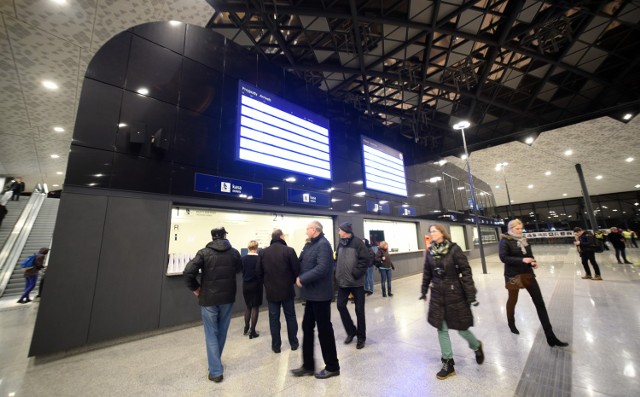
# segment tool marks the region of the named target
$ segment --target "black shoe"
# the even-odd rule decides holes
[[[338,376],[340,375],[340,371],[339,370],[335,371],[329,371],[325,369],[324,369],[319,372],[314,374],[315,378],[320,379],[326,379],[334,376]]]
[[[294,351],[296,351],[299,347],[299,343],[295,343],[297,344],[292,344],[291,346],[291,350]]]
[[[389,297],[392,297],[393,295],[390,291],[388,294]]]
[[[480,345],[478,349],[474,351],[475,353],[477,365],[478,363],[479,365],[483,363],[485,358],[483,350],[483,346],[481,341],[479,341],[480,343]]]
[[[365,340],[363,339],[359,339],[357,342],[356,348],[359,349],[361,349],[365,347]]]
[[[387,297],[387,296],[386,292],[383,291],[382,295],[383,297]]]
[[[31,302],[33,301],[29,298],[26,298],[25,303]]]
[[[625,262],[623,263],[625,264],[634,264],[631,262],[627,261]]]
[[[303,367],[299,367],[301,368],[291,370],[292,375],[297,377],[308,376],[314,375],[314,371],[312,370],[307,369]]]
[[[248,335],[249,333],[249,326],[245,326],[243,331],[243,335]]]
[[[22,299],[20,299],[16,302],[21,304],[28,303]]]
[[[281,348],[279,347],[272,347],[272,351],[275,353],[281,353]]]
[[[350,344],[353,340],[355,336],[356,335],[349,335],[345,338],[344,343],[345,344]]]
[[[259,337],[259,334],[254,330],[252,330],[249,335],[250,340],[251,339]]]
[[[440,371],[436,374],[437,379],[443,380],[451,376],[455,375],[454,364],[455,364],[453,359],[447,359],[441,358],[443,365]]]
[[[512,333],[517,334],[519,334],[519,330],[516,328],[515,324],[509,324],[509,327]]]
[[[219,383],[223,381],[223,376],[222,374],[218,376],[213,376],[213,375],[209,373],[208,378],[210,380],[214,382]]]
[[[569,344],[565,342],[560,341],[556,336],[551,336],[553,337],[547,338],[548,345],[552,347],[556,346],[561,347],[565,347],[569,346]]]
[[[366,294],[367,296],[371,296],[373,293],[373,291],[366,291]]]

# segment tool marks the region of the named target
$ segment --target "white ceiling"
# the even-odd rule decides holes
[[[102,44],[121,31],[146,22],[176,20],[203,27],[212,15],[212,8],[203,0],[0,0],[0,97],[0,176],[23,176],[29,192],[37,183],[47,183],[52,191],[63,183],[81,86],[88,63]],[[562,198],[564,193],[571,197],[579,196],[581,191],[574,164],[581,162],[591,195],[632,190],[640,181],[640,140],[638,136],[640,117],[626,124],[608,118],[604,118],[544,133],[531,146],[516,142],[474,152],[470,157],[473,174],[493,186],[498,206],[507,203],[502,175],[495,171],[496,162],[509,162],[506,172],[511,198],[516,203]],[[54,91],[46,90],[41,83],[47,79],[57,82],[59,89]],[[464,161],[450,156],[449,161],[464,168]],[[567,158],[562,153],[569,148],[573,149],[574,155]],[[631,164],[624,161],[630,156],[637,158]],[[53,127],[63,127],[65,132],[54,132]],[[597,174],[604,175],[602,180],[594,179]],[[58,154],[60,158],[52,159],[51,154]],[[534,189],[528,189],[527,184],[534,184]],[[467,134],[474,134],[472,125]],[[543,175],[549,169],[551,176]]]

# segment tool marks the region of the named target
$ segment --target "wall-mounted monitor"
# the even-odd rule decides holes
[[[239,81],[237,136],[237,159],[261,165],[280,169],[328,180],[331,180],[331,168],[329,134],[329,120],[247,83]]]
[[[368,137],[362,136],[361,139],[362,145],[365,188],[377,191],[405,197],[407,197],[407,192],[405,172],[403,157],[402,153],[386,145],[380,143]]]

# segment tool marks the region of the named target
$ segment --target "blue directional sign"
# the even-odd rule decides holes
[[[397,210],[398,211],[398,215],[403,216],[416,216],[417,212],[415,208],[416,207],[398,207]]]
[[[303,204],[316,206],[329,207],[330,202],[330,198],[329,194],[321,193],[317,192],[294,189],[287,189],[287,202],[294,203]]]
[[[263,186],[261,183],[257,183],[241,180],[226,178],[200,173],[195,173],[194,191],[200,192],[231,196],[241,196],[249,198],[260,199],[263,197]]]
[[[368,212],[372,212],[380,214],[389,214],[391,213],[391,209],[389,204],[388,203],[384,203],[382,204],[376,201],[371,200],[367,200],[366,203],[367,210]]]

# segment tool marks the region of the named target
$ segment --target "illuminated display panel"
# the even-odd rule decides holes
[[[237,158],[240,160],[294,172],[331,181],[331,168],[329,134],[329,120],[244,82],[240,81],[239,85]]]
[[[395,195],[407,197],[407,193],[405,171],[403,157],[402,153],[388,146],[367,137],[361,136],[363,159],[365,188]]]

